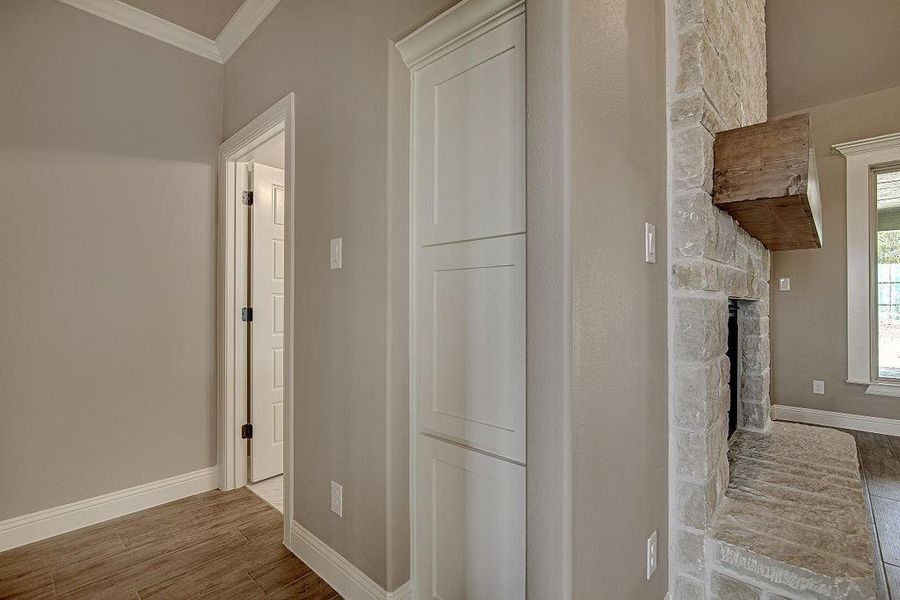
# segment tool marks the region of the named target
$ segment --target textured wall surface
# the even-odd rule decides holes
[[[740,383],[742,419],[738,427],[761,430],[769,425],[769,251],[740,228],[732,218],[712,205],[713,145],[715,132],[762,122],[766,119],[766,70],[764,0],[671,0],[669,4],[669,97],[671,285],[670,294],[671,333],[670,350],[670,534],[670,587],[676,600],[703,598],[708,588],[704,539],[711,517],[728,483],[727,436],[729,395],[727,345],[728,298],[742,298],[740,314],[742,375]]]
[[[452,0],[347,0],[282,1],[225,65],[224,136],[229,136],[290,91],[295,93],[296,262],[294,444],[295,457],[294,518],[385,588],[391,591],[409,579],[408,390],[406,288],[408,273],[404,246],[408,206],[401,189],[388,190],[388,41],[400,39],[456,2]],[[343,270],[329,270],[329,239],[343,236]],[[331,480],[343,484],[343,518],[330,511]],[[394,151],[402,151],[403,144],[392,144]]]
[[[772,290],[772,397],[776,404],[895,419],[900,419],[900,405],[896,398],[864,394],[867,386],[847,383],[847,296],[846,159],[830,149],[834,144],[900,132],[900,86],[882,91],[807,109],[810,115],[811,135],[816,153],[823,212],[823,248],[773,253],[772,278],[791,277],[791,291]],[[825,381],[825,395],[812,394],[813,379]]]
[[[0,7],[0,172],[0,445],[0,520],[214,466],[216,461],[215,302],[215,173],[222,114],[222,66],[53,0],[3,0]]]
[[[667,462],[666,445],[666,260],[663,254],[665,235],[659,239],[657,264],[644,264],[643,223],[656,223],[658,233],[666,230],[665,163],[664,15],[662,2],[623,0],[569,0],[568,17],[569,144],[572,319],[571,408],[573,598],[582,599],[663,598],[666,588],[667,560],[661,555],[658,572],[647,581],[643,558],[651,531],[658,530],[660,547],[665,547]],[[536,202],[558,202],[557,198],[532,198],[529,191],[529,213]]]

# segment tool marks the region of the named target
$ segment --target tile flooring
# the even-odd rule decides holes
[[[246,485],[250,490],[282,513],[284,512],[283,479],[283,474],[257,483],[253,483]]]

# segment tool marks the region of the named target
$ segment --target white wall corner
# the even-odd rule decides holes
[[[206,468],[52,508],[16,517],[0,522],[0,552],[149,508],[214,489],[218,486],[217,466]]]

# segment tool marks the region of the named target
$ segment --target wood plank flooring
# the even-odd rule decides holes
[[[866,494],[866,500],[873,539],[873,561],[878,581],[877,600],[900,600],[900,438],[864,432],[846,431],[856,437]]]
[[[329,600],[341,598],[337,593],[283,546],[282,514],[244,487],[230,492],[215,490],[11,550],[0,554],[0,599],[86,598],[144,600],[148,599],[229,598],[255,599],[290,598]]]

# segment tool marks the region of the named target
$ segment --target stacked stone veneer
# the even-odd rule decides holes
[[[673,324],[670,389],[672,456],[670,518],[670,587],[674,600],[730,597],[723,592],[729,582],[707,573],[704,539],[714,512],[728,485],[727,436],[730,364],[727,355],[728,299],[742,298],[739,320],[742,373],[740,383],[741,413],[740,428],[760,431],[769,427],[769,252],[725,213],[711,205],[714,133],[767,120],[764,0],[669,0],[669,135],[671,158],[670,202],[671,276],[670,296]]]

